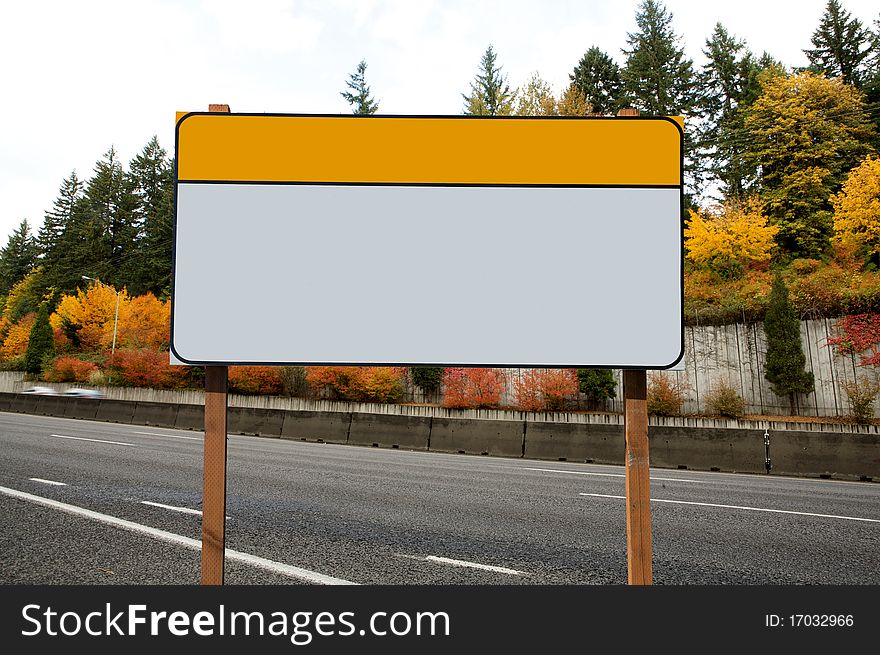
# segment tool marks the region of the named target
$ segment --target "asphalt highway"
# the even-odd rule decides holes
[[[227,584],[301,584],[306,583],[507,585],[512,584],[592,585],[626,584],[624,473],[622,467],[416,452],[234,436],[228,438],[227,547]],[[199,579],[200,504],[202,495],[202,434],[197,432],[0,413],[0,584],[197,584]],[[672,470],[652,469],[653,570],[655,584],[795,584],[880,584],[880,484]]]

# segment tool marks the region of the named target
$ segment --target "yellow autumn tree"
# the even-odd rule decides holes
[[[557,114],[561,116],[586,116],[592,114],[592,107],[582,92],[575,84],[570,84],[560,96],[557,102]]]
[[[767,217],[762,213],[759,202],[754,198],[740,204],[729,202],[723,206],[691,212],[684,233],[687,258],[697,266],[706,267],[724,277],[733,278],[741,276],[746,266],[769,261],[775,244],[774,238],[779,230],[777,226],[768,225]]]
[[[32,312],[25,315],[16,323],[9,327],[0,349],[0,355],[5,362],[22,356],[26,353],[31,331],[36,319],[36,314]]]
[[[839,193],[831,197],[834,213],[834,241],[846,247],[852,248],[863,255],[877,259],[880,255],[880,158],[868,157],[858,166],[851,170]]]
[[[67,295],[62,296],[57,308],[50,318],[52,327],[60,330],[75,346],[85,351],[108,348],[112,345],[117,297],[116,290],[111,286],[96,282],[85,290],[80,289],[75,296]],[[128,318],[129,298],[124,288],[119,295],[119,325],[123,324]]]
[[[120,311],[117,340],[117,347],[122,346],[135,349],[146,348],[157,350],[167,349],[170,341],[170,301],[163,302],[157,299],[153,294],[149,293],[128,299],[125,312]]]

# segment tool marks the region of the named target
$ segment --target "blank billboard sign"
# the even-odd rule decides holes
[[[556,367],[571,366],[669,368],[683,353],[682,278],[682,132],[676,121],[666,118],[511,118],[345,116],[195,113],[182,115],[177,124],[175,236],[171,351],[182,362],[203,365],[250,364],[314,364]]]

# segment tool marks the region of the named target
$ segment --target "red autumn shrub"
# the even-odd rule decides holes
[[[449,408],[486,408],[498,406],[504,387],[504,375],[499,369],[485,368],[448,368],[444,370],[443,383],[444,392],[443,406]]]
[[[838,336],[828,338],[827,343],[836,349],[839,354],[860,354],[859,366],[875,366],[880,365],[880,314],[874,313],[869,314],[849,315],[838,320],[835,326],[839,332]]]
[[[330,397],[342,400],[364,402],[396,402],[402,398],[404,389],[403,380],[405,369],[393,367],[316,366],[307,368],[306,379],[313,391],[329,393]]]
[[[98,367],[92,363],[83,361],[75,357],[69,356],[61,356],[54,359],[44,374],[45,380],[51,382],[73,382],[84,383],[89,381],[89,377],[93,372],[98,371]]]
[[[579,385],[576,369],[529,369],[514,382],[514,390],[516,398],[516,408],[525,411],[558,411],[563,409],[566,400],[576,398],[579,391]]]
[[[230,390],[240,393],[274,395],[280,394],[282,390],[282,381],[280,368],[267,366],[233,366],[228,368],[228,385]]]
[[[105,366],[105,373],[115,382],[140,387],[147,387],[159,389],[178,389],[190,386],[190,367],[170,365],[168,351],[142,350],[118,350],[112,355],[108,357]]]

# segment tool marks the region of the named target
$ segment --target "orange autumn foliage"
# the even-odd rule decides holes
[[[278,367],[262,366],[231,366],[228,370],[228,382],[230,390],[234,392],[249,394],[259,394],[276,395],[281,393],[282,389],[281,371]]]
[[[447,368],[444,372],[443,381],[444,395],[443,406],[449,408],[486,408],[498,406],[504,387],[504,375],[499,369],[485,368]]]
[[[564,409],[566,399],[575,399],[579,391],[579,386],[576,369],[529,369],[519,378],[514,381],[514,391],[516,398],[516,408],[525,411],[556,411]]]
[[[403,379],[405,368],[391,367],[322,366],[307,367],[306,378],[309,385],[317,392],[328,392],[333,397],[343,400],[363,402],[395,402],[401,399],[404,390]]]

